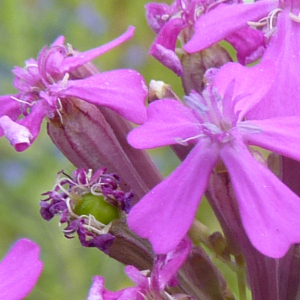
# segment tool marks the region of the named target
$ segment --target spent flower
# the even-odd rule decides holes
[[[52,219],[55,215],[59,215],[61,224],[68,224],[63,230],[66,237],[71,238],[77,232],[81,244],[86,247],[96,247],[105,252],[112,244],[114,237],[109,232],[112,221],[120,217],[121,211],[129,212],[133,195],[130,191],[126,193],[119,189],[119,177],[115,174],[109,174],[105,173],[105,167],[97,171],[93,174],[92,170],[80,169],[73,171],[73,179],[61,171],[58,173],[57,182],[52,191],[42,194],[48,197],[40,202],[41,209],[40,212],[43,218],[48,221]]]

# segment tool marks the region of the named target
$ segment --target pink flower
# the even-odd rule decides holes
[[[117,112],[126,119],[136,123],[142,123],[146,118],[146,111],[144,106],[147,90],[142,76],[134,70],[126,69],[99,73],[90,61],[117,46],[132,37],[135,28],[131,27],[121,36],[105,45],[82,53],[73,49],[71,45],[64,45],[64,37],[60,37],[48,48],[47,46],[42,49],[37,60],[31,59],[27,61],[25,68],[15,67],[13,71],[15,75],[14,86],[20,92],[15,95],[7,95],[0,97],[1,108],[0,113],[0,136],[5,135],[17,151],[23,151],[29,147],[39,134],[41,123],[44,117],[51,119],[57,115],[61,117],[62,102],[70,100],[75,97],[93,104],[107,107]]]
[[[209,0],[175,0],[173,4],[169,6],[163,3],[158,3],[152,2],[145,5],[147,13],[146,15],[149,26],[157,33],[156,39],[152,45],[149,53],[164,65],[169,68],[179,76],[183,76],[183,68],[179,59],[175,51],[177,40],[178,38],[182,44],[185,44],[190,38],[193,31],[193,27],[198,17],[217,5],[216,2]]]
[[[165,253],[176,247],[188,230],[193,220],[201,198],[206,189],[210,173],[221,158],[230,175],[244,228],[252,244],[262,253],[273,258],[283,257],[292,243],[300,243],[300,231],[294,228],[300,228],[300,199],[265,166],[254,158],[248,146],[253,145],[299,160],[300,126],[300,117],[284,117],[259,120],[244,120],[245,114],[263,98],[273,79],[272,75],[274,68],[257,66],[252,68],[246,68],[234,63],[228,63],[215,76],[214,86],[209,83],[202,96],[194,92],[185,98],[186,106],[174,100],[166,99],[153,102],[148,106],[148,120],[140,127],[129,133],[128,140],[131,145],[137,148],[150,148],[179,143],[184,145],[192,142],[195,146],[177,169],[136,204],[128,215],[128,226],[141,236],[150,240],[156,253]]]
[[[247,117],[262,119],[266,117],[293,116],[300,114],[300,99],[299,95],[300,77],[300,70],[298,67],[300,59],[300,48],[299,44],[300,36],[299,9],[300,11],[299,1],[287,0],[262,0],[249,4],[221,5],[198,19],[195,25],[195,33],[191,40],[183,48],[190,53],[196,52],[204,49],[214,44],[223,39],[234,36],[238,31],[245,30],[244,34],[246,41],[250,24],[258,27],[257,33],[264,33],[269,39],[260,64],[264,68],[264,64],[271,60],[276,64],[275,74],[273,84],[269,86],[269,90],[261,100],[260,98],[260,103],[247,113]],[[252,46],[247,42],[242,44],[246,53],[248,48]],[[258,59],[259,57],[258,52],[256,54]],[[252,41],[254,39],[249,36]]]
[[[2,300],[17,300],[24,299],[28,295],[35,285],[38,279],[43,267],[43,263],[39,259],[39,254],[40,250],[38,245],[27,239],[22,239],[17,242],[2,261],[0,265],[0,294]]]
[[[142,272],[133,266],[129,265],[125,267],[125,271],[130,278],[136,285],[135,287],[126,288],[116,292],[107,291],[104,287],[104,279],[100,276],[95,276],[93,279],[93,284],[90,290],[89,295],[87,300],[126,300],[130,299],[135,300],[153,299],[160,300],[171,299],[166,290],[167,287],[173,287],[177,285],[177,280],[176,275],[178,270],[183,264],[189,255],[191,248],[191,242],[186,236],[175,249],[164,255],[157,255],[154,260],[153,268],[150,277],[145,275],[151,271],[144,271]],[[181,295],[183,300],[185,295]]]

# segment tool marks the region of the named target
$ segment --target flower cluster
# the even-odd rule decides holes
[[[145,105],[147,90],[143,78],[138,72],[128,69],[99,73],[90,61],[132,37],[134,29],[130,27],[122,36],[103,46],[81,53],[68,44],[60,37],[49,47],[44,47],[36,60],[27,60],[25,68],[14,67],[14,87],[18,90],[17,94],[0,97],[0,136],[5,135],[17,151],[23,151],[31,145],[39,133],[42,120],[48,118],[48,133],[55,144],[77,168],[72,177],[61,171],[52,190],[42,194],[47,198],[40,202],[42,217],[48,221],[58,214],[66,238],[72,238],[76,232],[84,247],[95,247],[126,265],[125,270],[136,286],[114,292],[104,289],[104,278],[96,275],[87,300],[101,299],[108,300],[235,299],[222,275],[202,248],[201,243],[210,248],[214,255],[230,266],[238,275],[240,299],[246,299],[245,274],[255,300],[266,299],[299,299],[300,278],[299,274],[300,214],[299,162],[300,126],[299,72],[300,52],[300,6],[297,0],[262,0],[247,4],[240,0],[175,0],[172,4],[152,3],[146,4],[146,19],[157,36],[149,53],[180,77],[185,95],[179,98],[169,85],[151,80],[149,92],[149,105]],[[169,145],[182,162],[164,181],[144,150]],[[223,231],[211,234],[195,217],[203,195],[207,197]],[[237,63],[232,61],[231,53],[217,43],[224,40],[236,50]],[[141,125],[132,129],[131,122]],[[279,161],[276,168],[273,157]],[[178,40],[182,48],[177,50]]]

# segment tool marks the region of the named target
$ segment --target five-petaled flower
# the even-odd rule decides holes
[[[286,186],[264,165],[256,160],[252,154],[249,145],[258,146],[300,161],[299,145],[300,141],[300,117],[281,117],[258,120],[245,120],[244,116],[248,110],[255,106],[268,90],[272,80],[273,68],[271,63],[264,69],[259,66],[247,68],[235,63],[229,63],[219,71],[212,82],[211,69],[206,90],[200,95],[194,92],[185,98],[186,106],[175,100],[165,99],[151,103],[148,108],[148,121],[130,133],[127,141],[136,148],[150,148],[179,143],[195,143],[194,148],[176,170],[135,205],[128,216],[128,223],[132,230],[151,241],[156,253],[166,253],[176,246],[187,232],[194,218],[200,200],[206,188],[210,173],[221,158],[229,173],[238,204],[243,225],[253,245],[265,255],[276,258],[283,256],[291,244],[300,242],[300,232],[294,228],[300,228],[300,198]],[[249,81],[245,80],[241,74],[246,75]],[[256,80],[255,84],[251,83],[254,76]]]
[[[23,151],[29,147],[39,134],[41,123],[44,117],[51,119],[56,115],[61,116],[62,101],[67,101],[75,97],[93,104],[110,108],[131,121],[138,123],[145,121],[146,115],[144,103],[147,94],[147,90],[142,76],[136,71],[129,69],[123,69],[99,73],[90,61],[117,46],[132,37],[135,28],[131,27],[124,34],[109,43],[102,46],[82,53],[73,49],[69,44],[64,45],[64,37],[60,37],[48,48],[47,46],[42,49],[37,60],[29,59],[26,63],[25,68],[15,67],[13,71],[15,75],[14,84],[19,93],[15,95],[7,95],[0,97],[1,108],[0,113],[0,136],[5,135],[17,151]]]

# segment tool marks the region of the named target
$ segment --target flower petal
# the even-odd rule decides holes
[[[183,69],[180,61],[178,57],[175,52],[175,49],[177,38],[181,30],[188,25],[179,18],[173,18],[167,22],[165,26],[160,30],[156,39],[152,45],[149,54],[153,56],[164,65],[173,71],[180,77],[183,73]]]
[[[273,60],[276,67],[276,71],[273,75],[273,81],[268,91],[257,105],[247,114],[247,118],[256,119],[263,119],[271,117],[290,116],[300,116],[300,70],[299,66],[300,56],[299,44],[300,36],[300,24],[290,19],[289,15],[290,11],[288,9],[279,13],[276,26],[277,28],[276,33],[272,36],[261,62],[259,65],[263,66],[268,60]],[[253,79],[248,84],[255,84]]]
[[[235,82],[234,91],[232,98],[238,97],[241,98],[235,105],[235,112],[241,111],[244,113],[239,117],[241,118],[260,101],[269,90],[274,81],[275,65],[272,60],[267,60],[263,65],[261,64],[251,67],[245,67],[237,63],[228,63],[222,67],[215,77],[214,83],[218,91],[222,95],[224,95],[228,87],[234,79]],[[223,106],[231,106],[233,102],[231,98],[224,98]]]
[[[266,38],[263,32],[259,30],[254,29],[250,27],[245,27],[237,31],[226,37],[226,41],[230,43],[237,51],[237,56],[238,62],[244,65],[252,63],[261,58],[265,50],[265,42]]]
[[[130,279],[140,288],[144,290],[146,290],[148,287],[149,286],[148,279],[143,273],[134,266],[130,265],[127,265],[125,268],[125,272]]]
[[[149,105],[147,110],[148,116],[148,120],[141,126],[131,131],[128,136],[128,141],[134,148],[144,149],[151,148],[173,144],[177,144],[181,141],[199,135],[200,131],[198,121],[191,110],[176,100],[166,99],[155,101]]]
[[[167,21],[168,23],[168,17],[166,20],[165,16],[170,16],[173,11],[172,10],[170,6],[164,3],[158,3],[152,2],[145,5],[147,22],[148,24],[154,32],[158,34],[159,32],[166,23]]]
[[[0,265],[0,292],[2,300],[15,300],[24,299],[34,287],[43,268],[43,263],[39,259],[39,254],[40,250],[38,245],[27,239],[20,239],[14,246],[2,261]]]
[[[11,145],[18,151],[22,151],[28,148],[31,144],[32,134],[31,136],[30,130],[26,127],[19,124],[13,121],[7,116],[4,116],[0,117],[0,126],[3,131],[5,136],[9,140]]]
[[[114,292],[109,291],[105,289],[104,284],[105,281],[103,277],[99,276],[94,276],[92,286],[91,286],[87,300],[126,300],[130,299],[143,300],[142,294],[141,296],[138,288],[134,287],[126,288],[122,290]]]
[[[221,5],[198,18],[195,24],[195,33],[191,40],[184,46],[184,50],[190,53],[196,52],[208,47],[220,41],[229,35],[240,29],[247,26],[247,21],[257,21],[263,17],[267,16],[269,12],[270,12],[278,6],[278,1],[274,0],[263,0],[251,4]]]
[[[89,291],[89,294],[87,300],[103,300],[104,285],[104,281],[105,281],[103,277],[99,276],[94,276],[93,279],[93,283]]]
[[[167,253],[176,247],[186,234],[194,218],[199,203],[206,188],[210,172],[218,160],[218,149],[216,145],[207,143],[207,140],[202,140],[197,144],[177,169],[162,182],[153,189],[136,204],[128,215],[128,221],[129,227],[139,235],[150,240],[154,250],[157,254],[162,254]]]
[[[71,56],[63,60],[61,65],[60,67],[60,71],[61,73],[70,72],[83,65],[103,54],[118,46],[124,42],[132,38],[133,34],[134,34],[135,28],[131,25],[124,34],[106,44],[101,46],[97,48],[92,49],[85,52],[80,52],[77,54],[73,56]]]
[[[20,107],[20,103],[12,98],[13,97],[17,99],[18,99],[19,95],[19,94],[15,95],[8,95],[0,96],[0,105],[1,107],[0,118],[3,116],[7,116],[14,121],[18,118],[21,113]],[[4,133],[3,131],[0,127],[0,138]]]
[[[220,154],[229,172],[238,203],[243,225],[253,246],[265,255],[274,258],[279,258],[285,255],[291,245],[300,242],[300,231],[295,229],[300,228],[300,198],[295,194],[276,177],[271,171],[255,160],[243,143],[244,142],[235,140],[230,144],[225,145],[220,152]]]
[[[128,69],[105,72],[79,80],[71,80],[64,84],[61,82],[50,87],[49,88],[52,94],[58,97],[75,97],[100,106],[105,106],[115,111],[125,118],[138,124],[143,123],[146,119],[146,112],[145,101],[147,94],[147,89],[143,77],[136,71]]]
[[[192,243],[186,235],[182,240],[177,247],[165,255],[158,256],[154,264],[152,272],[152,280],[157,280],[156,286],[159,286],[160,290],[164,290],[165,287],[170,284],[171,280],[175,277],[179,268],[183,265],[187,258],[192,248]]]
[[[258,146],[263,148],[277,153],[300,161],[300,153],[299,149],[300,141],[300,117],[281,117],[263,120],[257,120],[241,122],[240,125],[244,127],[254,127],[259,128],[261,132],[254,134],[250,132],[242,132],[243,139],[249,144]],[[239,129],[241,127],[238,125]]]

